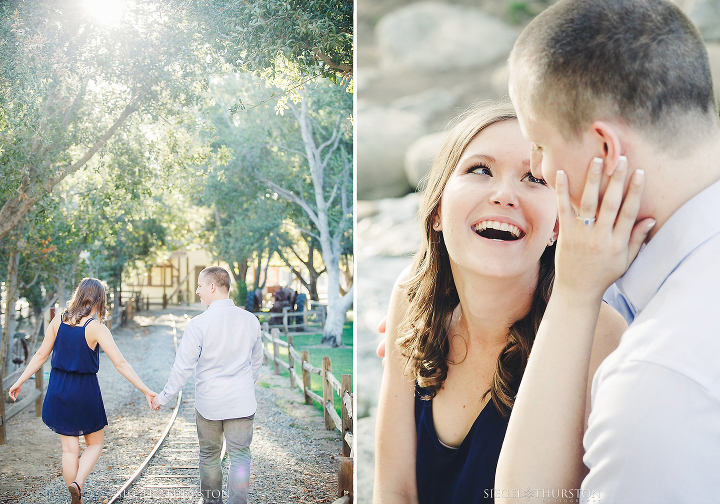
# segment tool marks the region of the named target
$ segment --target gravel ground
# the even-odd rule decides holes
[[[258,405],[252,449],[251,480],[249,502],[274,503],[297,502],[303,503],[333,502],[337,483],[337,458],[340,454],[340,437],[338,431],[325,431],[323,417],[314,407],[304,405],[297,389],[291,390],[286,380],[272,374],[271,368],[263,367],[256,391]],[[157,412],[151,411],[142,395],[119,374],[105,354],[101,353],[100,371],[98,376],[109,423],[106,429],[103,454],[85,484],[84,499],[85,504],[107,502],[120,487],[127,475],[132,474],[153,447],[166,426],[172,411],[166,407]],[[7,423],[8,444],[0,446],[0,503],[47,504],[66,503],[70,500],[61,475],[59,438],[34,415],[34,407],[29,407]],[[124,356],[149,387],[158,392],[163,388],[174,360],[170,314],[175,316],[180,336],[188,320],[183,315],[196,316],[202,308],[197,306],[140,312],[129,326],[115,331],[115,339]],[[195,436],[194,427],[186,429]]]

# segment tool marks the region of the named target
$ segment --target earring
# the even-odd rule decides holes
[[[435,222],[433,227],[437,230],[439,228],[440,224],[439,222]]]
[[[548,246],[552,246],[555,242],[556,241],[555,237],[551,237],[549,241]]]

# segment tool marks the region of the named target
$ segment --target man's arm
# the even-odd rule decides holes
[[[262,367],[263,348],[262,343],[261,329],[258,322],[257,328],[256,339],[252,350],[251,359],[253,378],[254,382],[257,382],[259,375],[260,368]]]
[[[163,405],[167,403],[171,397],[178,393],[184,386],[195,368],[202,350],[202,334],[191,319],[185,330],[181,341],[177,351],[175,361],[171,371],[169,379],[162,392],[157,396],[156,400],[158,404]]]

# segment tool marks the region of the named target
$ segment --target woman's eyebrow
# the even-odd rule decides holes
[[[489,163],[494,163],[497,161],[496,160],[493,156],[484,154],[474,154],[469,156],[463,161],[477,160],[477,159],[485,161]]]

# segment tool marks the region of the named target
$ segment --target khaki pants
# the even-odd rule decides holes
[[[252,440],[254,415],[248,417],[224,420],[206,420],[196,409],[196,421],[200,453],[199,462],[201,494],[205,504],[223,504],[221,455],[223,436],[225,437],[227,452],[230,463],[228,474],[228,504],[246,504],[250,477],[250,468],[251,456],[249,447]]]

